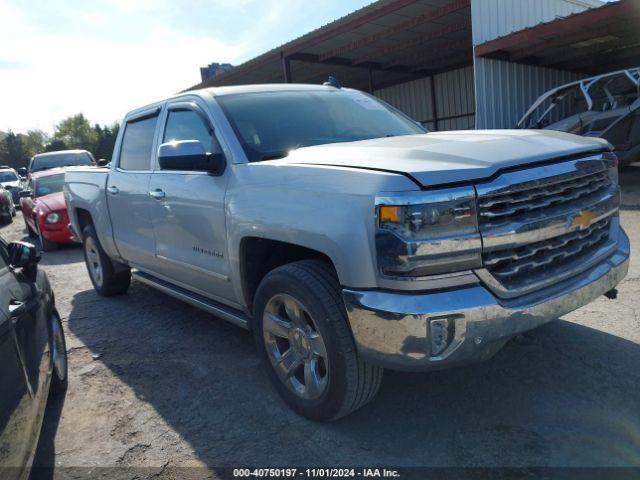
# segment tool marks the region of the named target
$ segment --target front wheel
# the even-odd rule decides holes
[[[88,272],[94,288],[99,295],[104,296],[112,296],[126,293],[130,285],[131,278],[130,269],[123,266],[117,271],[116,266],[103,249],[92,225],[87,225],[83,231],[83,248],[85,260]]]
[[[366,363],[358,357],[349,327],[338,281],[332,267],[325,262],[313,260],[305,260],[279,267],[268,274],[261,283],[256,294],[254,317],[254,335],[257,346],[267,368],[268,374],[277,391],[288,405],[299,414],[311,419],[325,421],[338,419],[361,407],[374,397],[381,384],[383,369]]]
[[[67,389],[68,381],[68,367],[66,345],[64,333],[61,321],[57,312],[53,312],[50,322],[51,342],[50,348],[52,364],[52,374],[50,392],[53,396],[63,392]]]

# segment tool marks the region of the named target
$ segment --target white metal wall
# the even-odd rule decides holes
[[[431,130],[446,130],[473,129],[475,125],[475,106],[473,72],[473,67],[466,67],[436,75],[432,78],[428,77],[374,91],[375,95],[394,106],[416,120],[423,123]],[[433,100],[434,96],[437,110],[437,127],[434,121]],[[435,96],[431,91],[435,85]]]
[[[476,100],[476,128],[512,128],[540,94],[553,87],[580,78],[575,73],[484,58],[474,58],[474,73]],[[602,5],[599,0],[471,0],[473,39],[474,46],[519,30]]]

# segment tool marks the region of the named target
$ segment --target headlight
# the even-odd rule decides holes
[[[377,197],[377,221],[376,244],[378,266],[382,275],[390,277],[409,277],[413,278],[465,270],[481,266],[481,241],[478,229],[475,194],[473,187],[461,187],[435,191],[383,196]]]
[[[62,214],[59,212],[55,212],[48,214],[45,219],[45,223],[49,224],[53,224],[58,223],[62,221]]]

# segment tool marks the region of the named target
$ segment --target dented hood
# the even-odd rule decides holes
[[[278,162],[294,164],[326,165],[398,172],[408,176],[424,187],[475,180],[490,177],[499,170],[510,167],[535,163],[555,158],[608,149],[610,145],[602,139],[582,137],[561,132],[534,130],[479,130],[473,131],[442,132],[340,143],[300,148]]]

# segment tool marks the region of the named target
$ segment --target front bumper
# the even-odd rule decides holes
[[[352,331],[359,355],[368,362],[395,370],[428,370],[472,363],[490,358],[511,338],[519,333],[530,330],[583,306],[612,289],[626,276],[631,248],[627,236],[621,228],[616,251],[598,264],[577,276],[540,291],[512,300],[499,299],[486,288],[480,285],[432,293],[410,294],[386,291],[362,291],[343,289],[343,295]],[[433,355],[431,330],[442,325],[442,320],[450,327],[450,344],[440,353]]]

